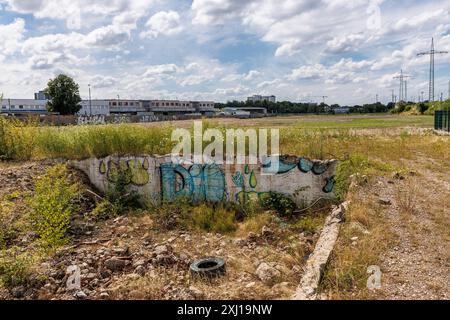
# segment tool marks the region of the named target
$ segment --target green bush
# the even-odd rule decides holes
[[[263,197],[261,201],[263,207],[268,210],[274,210],[278,212],[282,216],[291,217],[294,213],[297,207],[294,201],[289,197],[283,194],[274,192],[270,192],[267,196]]]
[[[26,252],[21,252],[16,248],[10,248],[12,249],[0,251],[0,284],[7,286],[16,286],[24,284],[30,274],[30,269],[33,264],[34,260],[33,256]]]
[[[429,105],[426,104],[422,102],[423,103],[419,103],[417,106],[418,111],[422,114],[423,114],[428,110],[429,106]]]
[[[42,242],[45,247],[57,247],[65,244],[69,241],[68,234],[72,214],[77,210],[76,201],[79,197],[79,188],[77,184],[70,183],[68,178],[66,166],[62,165],[57,165],[48,169],[43,176],[39,177],[35,180],[35,192],[33,196],[30,200],[30,204],[33,210],[31,214],[32,223]]]
[[[237,227],[236,222],[236,216],[235,212],[226,209],[220,206],[218,206],[215,208],[207,204],[203,204],[192,208],[192,211],[188,215],[184,215],[182,224],[187,228],[201,230],[209,232],[222,233],[227,233],[235,231]]]
[[[93,211],[87,216],[91,217],[97,221],[103,221],[115,217],[119,215],[121,211],[121,207],[118,206],[108,200],[105,199],[97,204]]]
[[[200,204],[195,206],[187,199],[180,199],[172,203],[164,203],[161,205],[152,207],[149,211],[153,213],[155,223],[157,227],[163,230],[173,230],[177,228],[192,230],[199,230],[209,232],[224,233],[228,233],[236,230],[237,226],[236,211],[229,209],[226,204]]]

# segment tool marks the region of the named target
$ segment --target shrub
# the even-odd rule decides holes
[[[269,194],[262,199],[262,205],[265,209],[277,211],[281,216],[291,217],[294,213],[297,207],[294,201],[289,197],[283,194],[274,192],[269,192]]]
[[[179,199],[175,202],[169,203],[170,202],[165,202],[160,205],[151,204],[150,210],[154,215],[155,222],[160,229],[165,230],[173,230],[182,226],[183,224],[183,218],[188,217],[190,214],[192,207],[191,202],[187,199]]]
[[[77,208],[75,202],[79,197],[78,185],[70,183],[68,179],[67,170],[64,165],[57,165],[48,169],[44,175],[35,180],[35,191],[34,195],[31,199],[30,204],[33,210],[31,216],[33,225],[41,240],[43,245],[47,247],[57,247],[66,244],[69,239],[67,235],[70,225],[71,217]]]
[[[227,233],[235,231],[237,227],[236,222],[236,217],[235,212],[226,209],[220,206],[215,208],[206,204],[203,204],[192,208],[192,210],[187,216],[183,217],[183,224],[185,227],[199,230],[203,230],[208,232],[223,233]]]
[[[151,208],[151,211],[154,215],[155,222],[160,229],[167,230],[172,230],[177,228],[199,230],[209,232],[224,233],[228,233],[236,230],[237,226],[236,219],[236,212],[228,207],[226,204],[201,204],[194,206],[192,204],[188,199],[180,199],[172,203],[163,203],[162,205]]]
[[[430,106],[422,102],[418,104],[417,107],[418,111],[422,114],[424,114],[428,109],[429,107]]]
[[[114,217],[118,216],[120,213],[120,208],[116,205],[108,200],[105,199],[98,203],[94,209],[89,215],[91,217],[95,220],[100,221],[107,220]]]
[[[30,269],[34,261],[34,257],[27,252],[23,253],[16,248],[12,248],[9,250],[4,250],[0,251],[0,284],[7,286],[17,286],[25,283],[27,279],[30,274]]]

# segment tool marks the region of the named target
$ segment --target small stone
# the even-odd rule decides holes
[[[255,282],[251,282],[247,284],[246,287],[247,288],[251,288],[255,286],[257,284]]]
[[[265,225],[262,229],[261,235],[265,238],[268,239],[273,237],[274,233],[271,229],[266,226]]]
[[[277,279],[281,276],[281,272],[278,270],[268,265],[268,264],[264,262],[260,264],[255,273],[260,280],[267,285],[271,285],[275,283]]]
[[[93,280],[98,276],[94,273],[90,273],[86,275],[85,278],[85,279],[89,280]]]
[[[148,262],[144,259],[140,259],[138,260],[133,263],[133,267],[136,268],[140,266],[145,266],[147,263]]]
[[[156,254],[156,256],[168,254],[169,252],[168,247],[165,245],[160,245],[162,246],[157,246],[154,251],[154,254]]]
[[[80,300],[84,300],[87,299],[88,296],[84,292],[80,290],[81,291],[77,291],[74,295],[75,298]]]
[[[392,203],[390,199],[386,198],[379,198],[378,201],[381,205],[390,206]]]
[[[360,238],[356,237],[353,237],[352,236],[351,241],[356,241]]]
[[[138,266],[135,270],[135,273],[142,277],[144,277],[146,273],[146,269],[142,266]]]
[[[174,237],[172,237],[168,239],[167,242],[168,243],[172,243],[177,239]]]
[[[14,287],[11,291],[12,296],[15,298],[22,298],[24,296],[25,292],[25,288],[22,286],[17,286],[19,287]]]
[[[117,248],[113,249],[114,254],[121,256],[125,256],[129,255],[129,247],[126,247],[122,248]]]
[[[257,241],[258,237],[257,234],[256,234],[252,232],[250,232],[247,237],[247,239],[249,242],[253,242]]]
[[[104,292],[100,293],[100,298],[104,300],[110,299],[109,298],[109,294],[107,292]]]
[[[118,271],[122,271],[126,265],[126,262],[123,260],[115,258],[112,258],[105,261],[104,264],[106,268],[114,272]]]
[[[204,298],[204,293],[200,290],[197,288],[193,286],[190,286],[189,289],[189,291],[193,297],[194,296],[196,299],[200,299]]]
[[[101,269],[100,271],[100,275],[102,279],[105,279],[111,277],[111,272],[107,269]]]

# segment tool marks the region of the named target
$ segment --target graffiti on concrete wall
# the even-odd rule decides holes
[[[150,182],[149,163],[148,159],[145,159],[142,161],[135,159],[129,160],[120,160],[118,161],[110,160],[107,162],[101,160],[99,167],[99,173],[106,176],[109,182],[113,183],[117,183],[121,177],[123,183],[126,185],[132,184],[136,186],[144,186]]]
[[[106,123],[106,117],[103,115],[93,115],[91,116],[83,115],[77,117],[77,124],[80,125],[86,125],[91,124],[95,125],[104,124]]]
[[[170,163],[165,163],[160,166],[161,174],[161,188],[163,200],[172,201],[180,197],[190,198],[194,202],[200,202],[204,201],[213,202],[219,202],[225,200],[226,196],[226,192],[225,175],[222,169],[219,165],[193,165],[187,168],[183,166]]]
[[[292,197],[297,203],[310,203],[320,198],[334,198],[334,179],[337,161],[313,161],[305,158],[291,157],[281,157],[277,166],[273,166],[273,159],[269,159],[256,165],[226,165],[210,164],[204,165],[172,163],[170,156],[153,157],[148,155],[141,157],[108,157],[104,159],[91,159],[72,162],[73,166],[85,172],[96,187],[102,191],[106,192],[111,184],[120,182],[134,189],[144,196],[151,196],[159,201],[173,201],[181,197],[188,198],[197,203],[202,201],[211,202],[232,201],[237,202],[258,201],[271,192],[282,193]]]

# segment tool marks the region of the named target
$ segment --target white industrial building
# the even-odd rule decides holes
[[[0,112],[3,113],[47,113],[46,103],[49,101],[45,100],[23,99],[3,99],[1,102],[1,108]]]
[[[84,100],[80,102],[81,108],[77,115],[81,115],[87,116],[91,115],[102,115],[109,116],[110,114],[110,106],[109,101],[103,100]]]

